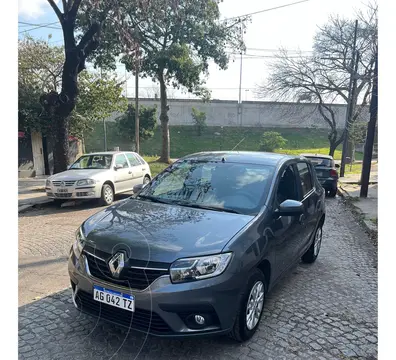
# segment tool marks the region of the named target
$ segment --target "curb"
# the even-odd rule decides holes
[[[53,201],[52,199],[47,199],[49,200],[43,200],[38,202],[34,202],[26,204],[18,205],[18,214],[21,213],[22,213],[32,208],[37,205],[44,205],[50,203],[54,202]]]

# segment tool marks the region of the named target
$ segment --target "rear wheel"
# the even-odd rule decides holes
[[[102,188],[101,196],[100,201],[101,205],[105,205],[106,206],[112,204],[112,203],[114,200],[114,192],[112,186],[108,184],[104,184]]]
[[[302,261],[305,263],[312,263],[316,260],[320,250],[322,241],[322,226],[324,226],[320,224],[317,228],[314,235],[312,243],[310,247],[307,251],[302,257]]]
[[[263,311],[264,302],[267,290],[266,285],[265,276],[259,269],[255,269],[249,279],[245,290],[241,297],[241,300],[233,328],[229,335],[238,342],[242,342],[251,338],[258,328]]]
[[[337,193],[337,188],[333,188],[332,190],[331,188],[328,192],[328,196],[331,197],[335,197]]]

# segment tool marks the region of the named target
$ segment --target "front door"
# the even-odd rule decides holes
[[[300,187],[301,191],[300,200],[304,205],[304,213],[302,217],[302,231],[301,236],[300,255],[304,252],[307,247],[309,247],[312,233],[315,229],[316,223],[316,194],[314,186],[313,175],[313,171],[312,166],[305,162],[298,162],[296,167],[298,172],[299,182]]]
[[[114,166],[118,169],[114,170],[115,184],[115,192],[118,193],[127,191],[131,190],[133,186],[132,183],[132,172],[129,166],[126,156],[123,154],[117,154],[115,157]]]
[[[300,235],[302,231],[302,226],[300,220],[300,216],[280,216],[273,219],[270,227],[272,234],[272,248],[275,258],[275,265],[273,269],[273,275],[275,280],[277,278],[293,264],[295,263],[296,257],[299,250],[300,242]],[[289,165],[280,172],[280,176],[277,182],[277,188],[275,197],[273,201],[273,210],[275,211],[284,200],[299,200],[298,181],[298,175],[292,165]]]

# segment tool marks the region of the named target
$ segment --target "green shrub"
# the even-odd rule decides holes
[[[207,124],[206,123],[206,113],[202,111],[200,111],[193,107],[191,115],[193,119],[196,131],[197,131],[197,135],[200,136],[202,135],[202,131],[206,128]]]
[[[260,151],[271,152],[273,152],[275,149],[284,147],[286,145],[287,141],[286,139],[282,137],[280,133],[272,131],[268,131],[263,133],[262,138],[260,144]]]

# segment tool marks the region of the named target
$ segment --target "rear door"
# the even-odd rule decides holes
[[[132,172],[126,157],[123,153],[115,155],[114,165],[116,166],[122,166],[114,171],[115,185],[115,189],[116,193],[127,191],[131,190],[133,187]]]
[[[316,224],[316,209],[317,197],[316,190],[314,186],[315,182],[313,176],[313,171],[315,171],[312,167],[312,165],[307,162],[300,161],[296,164],[296,168],[299,176],[300,196],[300,200],[304,206],[304,214],[300,218],[300,222],[302,226],[301,240],[300,249],[300,255],[309,244],[311,236],[315,228]]]
[[[129,162],[132,173],[131,175],[132,177],[133,186],[138,184],[142,184],[144,175],[145,175],[143,170],[144,166],[142,166],[137,158],[134,153],[130,152],[126,153],[126,155]]]

